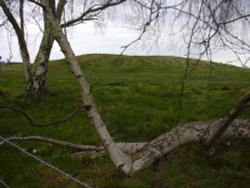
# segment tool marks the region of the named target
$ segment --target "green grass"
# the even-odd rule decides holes
[[[85,75],[91,85],[93,94],[99,110],[109,130],[116,141],[125,141],[132,142],[149,140],[170,129],[175,125],[180,101],[180,85],[185,67],[185,60],[177,57],[135,57],[124,56],[116,63],[117,56],[95,54],[78,57]],[[249,187],[250,183],[250,140],[242,140],[233,142],[230,148],[223,141],[218,145],[217,154],[212,158],[207,157],[203,148],[198,144],[191,144],[183,147],[170,154],[131,177],[127,177],[116,170],[105,154],[99,154],[94,157],[89,154],[82,155],[78,157],[74,156],[72,151],[37,142],[17,143],[28,151],[36,148],[39,157],[64,170],[94,187],[118,188],[157,187]],[[191,73],[185,83],[180,123],[209,120],[222,117],[229,112],[239,97],[250,88],[249,82],[250,78],[250,70],[218,64],[213,64],[211,77],[209,78],[210,65],[205,62],[197,63],[192,59],[189,69]],[[44,123],[63,118],[70,112],[81,104],[78,88],[66,62],[62,60],[50,62],[48,80],[49,94],[39,101],[33,101],[27,98],[24,93],[25,85],[22,65],[5,65],[0,68],[0,105],[8,105],[24,110],[36,123]],[[39,128],[27,126],[28,122],[22,115],[12,111],[0,109],[0,136],[18,136],[39,135],[69,141],[74,143],[99,145],[100,143],[91,126],[83,109],[70,120],[61,124],[44,128]],[[47,188],[52,187],[78,187],[54,171],[43,166],[29,157],[22,154],[8,145],[0,146],[0,178],[14,188],[27,187]],[[249,119],[250,110],[245,110],[241,117]]]

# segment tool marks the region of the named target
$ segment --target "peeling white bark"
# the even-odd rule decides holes
[[[21,6],[20,11],[20,23],[16,20],[18,20],[12,13],[11,7],[8,7],[8,3],[4,1],[0,1],[0,6],[11,24],[17,36],[18,40],[20,53],[23,61],[24,73],[25,78],[27,86],[26,89],[27,93],[32,97],[35,98],[40,95],[44,94],[45,88],[45,83],[47,79],[48,62],[53,42],[52,34],[51,33],[51,29],[47,22],[45,13],[44,17],[44,32],[42,41],[39,47],[39,51],[36,58],[35,62],[36,66],[32,69],[30,58],[30,56],[25,38],[24,24],[23,5],[23,0],[20,6]]]
[[[148,142],[139,142],[137,143],[116,143],[116,144],[119,149],[120,150],[125,153],[129,155],[133,154],[144,147],[147,143]]]
[[[217,126],[220,120],[216,120],[216,121],[192,123],[178,126],[169,132],[163,134],[149,142],[142,148],[136,152],[132,156],[131,154],[132,160],[132,165],[129,174],[132,174],[140,170],[147,165],[152,163],[164,155],[172,151],[178,147],[192,142],[197,142],[201,143],[201,141],[207,129],[211,127]],[[228,128],[224,133],[221,138],[250,138],[250,121],[244,120],[235,120]],[[178,133],[178,137],[176,134],[176,128]]]
[[[182,145],[192,142],[200,142],[203,137],[205,136],[206,130],[215,130],[216,126],[219,124],[220,120],[208,122],[201,122],[182,125],[178,126],[171,131],[163,134],[147,143],[130,144],[122,143],[115,143],[108,131],[97,109],[91,94],[90,89],[79,64],[69,42],[63,33],[58,21],[53,14],[53,10],[47,0],[43,0],[43,4],[48,12],[50,23],[53,29],[53,34],[68,62],[72,71],[76,78],[81,94],[82,100],[84,104],[91,122],[104,147],[115,166],[126,174],[132,174],[140,170],[147,165],[151,164],[151,163]],[[221,137],[249,138],[250,128],[250,121],[238,120],[233,122],[230,118],[230,125],[232,125],[223,131],[224,133]]]
[[[244,110],[246,106],[250,100],[250,91],[248,91],[242,96],[240,98],[233,109],[230,112],[227,116],[219,121],[218,122],[216,126],[210,127],[207,130],[203,138],[202,142],[206,145],[207,149],[213,148],[218,139],[219,140],[224,133],[225,131],[231,124],[240,114],[242,110]]]
[[[28,94],[34,99],[38,98],[46,93],[46,86],[48,67],[48,63],[50,55],[54,40],[50,25],[48,21],[48,16],[46,11],[44,11],[44,28],[43,37],[39,47],[39,50],[35,59],[33,69],[31,73],[30,71],[30,78],[28,82],[27,89]],[[61,16],[61,12],[59,16],[60,18]]]
[[[70,65],[72,71],[75,76],[80,89],[82,100],[85,106],[87,113],[92,125],[97,133],[102,142],[102,143],[111,159],[117,168],[123,168],[124,164],[129,163],[130,157],[126,154],[120,150],[114,142],[107,129],[97,109],[93,99],[90,91],[90,87],[87,82],[82,72],[78,61],[66,37],[63,32],[57,19],[54,17],[53,10],[48,0],[43,0],[45,1],[41,1],[44,5],[46,7],[46,11],[48,11],[48,19],[51,25],[53,32],[54,37],[58,43],[61,49]],[[125,166],[124,170],[127,171]]]
[[[114,143],[109,147],[115,147],[114,152],[120,152],[111,157],[115,158],[115,157],[119,158],[121,153],[125,154],[128,158],[123,158],[115,164],[119,164],[121,165],[116,167],[118,168],[126,174],[133,174],[142,169],[146,166],[151,164],[155,161],[179,147],[192,142],[196,142],[201,143],[202,139],[205,134],[207,129],[211,127],[217,126],[220,120],[214,120],[216,121],[205,122],[187,123],[189,124],[180,125],[168,132],[163,134],[149,142],[129,143]],[[12,141],[39,141],[48,143],[64,147],[81,151],[85,152],[100,152],[104,150],[104,147],[98,146],[75,144],[59,140],[38,136],[30,136],[26,137],[10,137],[5,139]],[[250,138],[250,121],[237,119],[232,123],[224,133],[221,138],[224,139],[229,139]],[[176,128],[177,129],[179,137],[176,134]],[[0,142],[0,146],[4,144],[4,142]],[[106,148],[106,151],[110,150],[110,148]],[[122,163],[117,163],[121,161],[123,159]]]

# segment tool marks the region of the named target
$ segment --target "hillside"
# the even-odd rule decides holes
[[[185,82],[185,89],[181,100],[181,81],[186,67],[185,59],[174,57],[162,57],[123,56],[117,61],[117,56],[111,55],[92,54],[78,57],[85,74],[92,87],[92,92],[99,109],[112,135],[116,141],[127,141],[131,142],[146,141],[153,138],[175,126],[178,112],[182,105],[179,123],[209,120],[222,117],[229,112],[239,97],[249,89],[250,70],[222,64],[192,61],[190,62],[188,78]],[[198,144],[191,144],[181,148],[140,172],[131,177],[127,177],[119,173],[109,160],[105,153],[75,155],[75,151],[56,147],[49,144],[34,142],[19,143],[18,145],[30,152],[35,149],[37,151],[36,155],[94,187],[149,187],[248,187],[250,183],[250,160],[249,139],[239,141],[232,141],[229,148],[224,140],[219,144],[217,154],[212,158],[207,157],[203,147]],[[50,61],[48,80],[48,95],[38,102],[30,100],[25,96],[24,91],[25,86],[22,65],[17,64],[0,66],[0,105],[8,105],[24,111],[30,116],[35,123],[44,123],[61,119],[81,105],[79,90],[65,60]],[[42,128],[27,126],[29,123],[25,117],[18,112],[0,109],[0,137],[38,135],[86,145],[99,145],[100,143],[89,123],[83,109],[66,122],[60,124]],[[13,187],[78,187],[54,171],[42,165],[8,145],[0,146],[0,178]],[[241,118],[249,119],[250,110],[246,108]]]

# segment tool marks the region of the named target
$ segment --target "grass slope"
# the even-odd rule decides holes
[[[183,59],[175,57],[135,57],[124,56],[116,63],[117,56],[111,55],[99,55],[86,55],[78,57],[85,74],[92,87],[92,91],[99,109],[112,135],[116,141],[147,141],[174,127],[179,109],[181,80],[186,66]],[[248,187],[250,183],[250,140],[233,141],[230,148],[223,142],[219,144],[217,155],[212,158],[207,158],[201,145],[191,144],[181,148],[148,167],[141,172],[131,177],[127,177],[117,172],[105,154],[90,155],[86,154],[76,158],[70,150],[36,142],[22,143],[18,144],[28,151],[37,150],[37,155],[54,165],[66,171],[94,187],[119,187],[123,188],[150,187]],[[180,123],[214,119],[224,116],[233,106],[238,98],[249,89],[250,70],[218,64],[198,63],[193,59],[190,63],[189,75],[185,85]],[[23,110],[33,118],[34,122],[44,123],[63,118],[75,108],[81,105],[79,92],[74,78],[69,70],[68,66],[64,60],[51,61],[48,80],[49,95],[37,102],[28,99],[24,94],[25,83],[24,82],[22,64],[0,66],[0,104],[16,107]],[[57,173],[45,167],[27,156],[22,154],[10,146],[6,145],[0,147],[0,178],[14,188],[78,187]],[[28,122],[24,117],[16,112],[0,109],[0,136],[20,136],[37,135],[70,141],[74,143],[99,145],[100,143],[89,123],[84,110],[74,116],[74,118],[62,124],[43,128],[36,128],[27,126]],[[249,119],[250,110],[245,110],[241,117]]]

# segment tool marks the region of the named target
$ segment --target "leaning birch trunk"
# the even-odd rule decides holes
[[[57,19],[55,18],[51,7],[49,1],[45,0],[46,1],[42,1],[47,10],[49,15],[49,19],[52,29],[55,40],[57,41],[69,64],[72,71],[76,78],[78,85],[80,89],[82,99],[89,118],[90,118],[91,123],[100,139],[101,139],[102,143],[106,150],[110,158],[113,162],[117,168],[122,169],[124,172],[129,173],[129,167],[126,165],[130,163],[130,157],[126,154],[120,150],[113,140],[107,129],[105,124],[102,119],[97,109],[90,91],[90,87],[85,78],[78,61],[71,47],[71,46],[63,32]]]
[[[118,169],[122,171],[126,174],[132,174],[142,169],[146,166],[153,163],[153,162],[182,145],[192,142],[201,142],[208,129],[215,129],[221,120],[219,120],[208,122],[192,123],[178,126],[171,131],[163,134],[147,143],[136,143],[132,144],[122,143],[115,143],[108,131],[97,109],[90,91],[90,87],[87,82],[69,42],[63,33],[58,21],[54,16],[48,0],[43,0],[42,2],[48,12],[50,22],[55,40],[57,41],[69,64],[72,71],[76,78],[81,93],[81,97],[92,125],[94,128],[110,158]],[[238,138],[250,138],[250,121],[232,119],[229,126],[224,129],[220,137],[225,138],[229,138],[233,137]],[[175,133],[178,132],[178,135]]]

